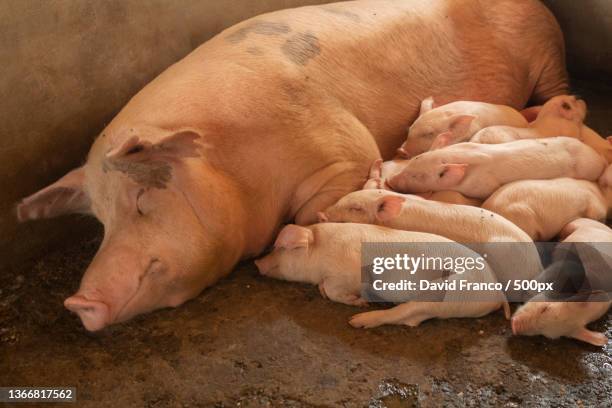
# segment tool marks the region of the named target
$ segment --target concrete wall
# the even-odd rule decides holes
[[[557,18],[564,32],[567,47],[568,67],[574,77],[590,79],[596,77],[612,81],[612,0],[543,0],[553,12]]]
[[[246,18],[266,11],[304,4],[324,3],[326,0],[83,0],[7,0],[0,3],[0,138],[0,267],[19,261],[29,254],[35,254],[59,242],[70,233],[74,237],[92,228],[93,223],[82,217],[65,217],[55,220],[16,225],[13,208],[18,199],[39,189],[81,163],[94,137],[133,94],[169,65],[224,28]],[[612,3],[608,0],[546,0],[548,4],[558,17],[566,32],[570,67],[575,73],[584,76],[612,74]]]
[[[77,236],[94,225],[82,217],[64,217],[60,219],[16,225],[13,212],[17,201],[58,178],[68,170],[81,164],[94,137],[128,100],[135,93],[168,66],[223,29],[251,16],[276,9],[327,2],[323,0],[143,0],[8,0],[0,2],[0,190],[0,267],[19,261],[29,254],[36,254],[63,239],[70,230]]]

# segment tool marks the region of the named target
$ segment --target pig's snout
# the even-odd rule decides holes
[[[526,332],[526,327],[525,319],[520,316],[514,315],[511,319],[511,326],[513,335],[520,335]]]
[[[90,300],[80,295],[75,295],[68,298],[64,301],[64,306],[72,312],[77,314],[81,320],[85,328],[90,331],[98,331],[110,324],[110,315],[108,306],[104,303],[99,301]]]
[[[256,260],[254,262],[259,271],[260,274],[264,276],[274,276],[273,271],[278,268],[278,264],[272,255],[267,256],[263,257]]]

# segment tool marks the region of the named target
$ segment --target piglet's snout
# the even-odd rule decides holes
[[[278,266],[276,261],[273,256],[269,255],[264,257],[263,257],[254,261],[261,275],[268,276],[269,276],[270,272],[276,268]]]
[[[522,318],[518,316],[514,316],[511,320],[511,326],[513,335],[519,335],[523,333],[525,331],[523,319]]]

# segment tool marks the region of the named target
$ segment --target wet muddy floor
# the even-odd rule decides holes
[[[0,386],[76,386],[78,406],[141,407],[344,407],[425,407],[612,406],[612,344],[599,348],[567,339],[551,341],[541,337],[514,337],[500,312],[480,319],[429,321],[417,328],[385,327],[369,330],[354,329],[346,322],[358,309],[323,300],[315,287],[260,278],[252,262],[241,264],[230,276],[178,309],[158,311],[94,334],[84,331],[77,318],[62,307],[63,299],[77,289],[80,278],[96,249],[100,238],[93,238],[46,255],[13,272],[0,274]],[[612,336],[612,313],[591,326]],[[609,109],[597,110],[595,119],[611,127]]]
[[[353,329],[346,322],[358,309],[323,300],[315,287],[260,278],[251,262],[243,264],[229,277],[178,309],[159,311],[110,328],[96,335],[85,332],[77,318],[62,308],[62,300],[77,288],[80,276],[95,251],[99,240],[94,239],[48,255],[16,276],[3,275],[0,284],[0,384],[26,386],[75,386],[78,390],[78,406],[154,407],[367,406],[381,407],[444,406],[612,406],[612,344],[603,349],[564,339],[555,342],[541,338],[513,338],[508,323],[499,312],[485,318],[426,322],[417,328],[387,327],[370,330]],[[592,326],[612,334],[612,314]]]

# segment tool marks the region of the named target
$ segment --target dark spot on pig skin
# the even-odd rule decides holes
[[[245,39],[251,33],[270,36],[276,36],[289,33],[291,30],[290,26],[284,23],[262,21],[258,21],[248,24],[247,26],[243,27],[228,35],[224,38],[230,43],[235,44],[239,43]]]
[[[103,162],[103,170],[105,173],[109,170],[119,171],[130,177],[133,181],[142,186],[149,188],[165,189],[172,176],[172,168],[170,164],[162,161],[156,161],[138,162],[126,160],[114,160],[108,159]]]
[[[339,8],[329,7],[323,7],[322,10],[329,13],[348,18],[356,22],[360,22],[361,20],[360,16],[358,14],[345,10]]]
[[[250,47],[246,49],[247,53],[257,56],[263,55],[264,53],[262,49],[258,47]]]
[[[304,66],[313,58],[320,54],[321,50],[318,38],[313,33],[297,33],[288,39],[281,47],[282,52],[295,64]]]

